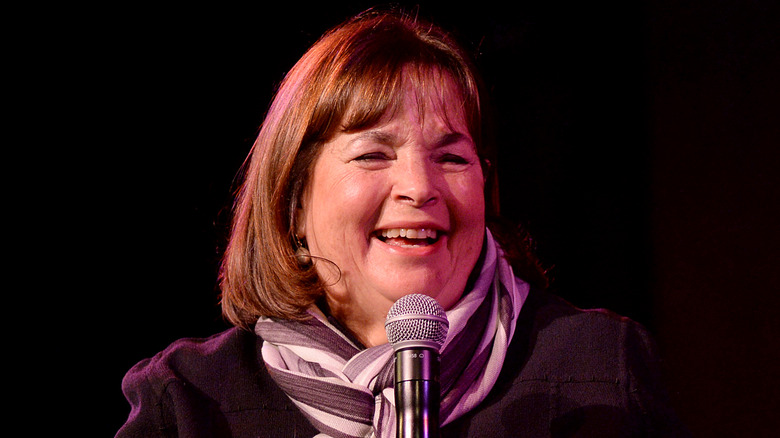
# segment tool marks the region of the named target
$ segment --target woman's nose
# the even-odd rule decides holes
[[[400,162],[396,164],[396,168],[394,174],[394,183],[391,196],[395,200],[412,206],[419,207],[435,203],[439,198],[439,191],[437,188],[435,170],[432,165],[425,160],[410,160],[404,162]]]

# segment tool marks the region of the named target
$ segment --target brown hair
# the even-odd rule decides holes
[[[328,32],[308,50],[285,77],[270,107],[243,171],[245,178],[236,199],[231,237],[222,263],[221,280],[223,314],[233,324],[247,328],[261,315],[289,319],[302,318],[306,308],[322,296],[324,289],[311,264],[299,264],[295,254],[298,244],[295,234],[295,213],[321,145],[329,140],[338,129],[349,131],[371,126],[397,105],[404,75],[423,91],[436,91],[444,74],[457,86],[463,102],[466,122],[484,164],[493,158],[492,142],[484,140],[480,84],[475,70],[461,46],[439,28],[414,17],[400,13],[370,11],[354,18]],[[486,178],[486,209],[488,217],[498,217],[496,178],[489,165],[482,165]]]

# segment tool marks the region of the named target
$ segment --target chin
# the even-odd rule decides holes
[[[421,285],[410,285],[400,286],[387,296],[394,302],[403,296],[411,294],[422,294],[427,295],[435,299],[446,309],[448,309],[457,302],[462,294],[462,288],[456,292],[450,289],[453,287],[448,287],[441,285],[433,285],[429,282],[426,282]]]

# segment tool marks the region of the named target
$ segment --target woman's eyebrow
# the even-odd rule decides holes
[[[438,148],[446,146],[457,143],[463,141],[467,141],[470,143],[474,143],[470,136],[464,134],[459,132],[451,132],[442,135],[434,142],[433,147]]]
[[[370,130],[359,133],[349,143],[354,143],[360,141],[367,141],[384,145],[392,146],[398,142],[398,137],[391,133],[379,130]]]
[[[348,142],[351,144],[362,141],[366,141],[388,146],[393,146],[398,144],[400,140],[396,134],[377,129],[365,131],[358,134]],[[464,141],[474,143],[470,136],[459,132],[449,132],[441,135],[432,142],[431,148],[436,149]]]

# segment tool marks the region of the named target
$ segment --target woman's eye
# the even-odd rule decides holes
[[[389,158],[383,153],[379,152],[372,152],[374,153],[369,153],[361,155],[354,159],[357,161],[368,161],[385,160]]]
[[[469,164],[470,160],[465,157],[459,155],[447,153],[448,154],[444,154],[439,158],[440,162],[446,163],[463,164]]]

